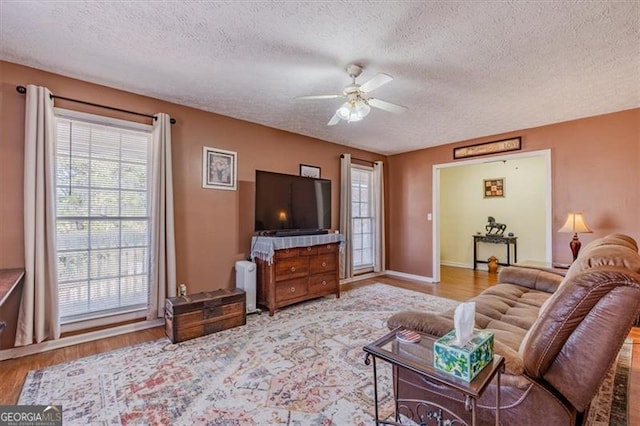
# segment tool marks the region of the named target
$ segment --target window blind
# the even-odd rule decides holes
[[[151,132],[140,131],[57,117],[56,207],[58,286],[60,315],[62,323],[126,312],[146,307],[148,303],[150,226],[149,209],[149,159]]]

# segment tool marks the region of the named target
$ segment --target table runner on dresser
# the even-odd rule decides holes
[[[273,237],[263,236],[252,236],[251,251],[250,255],[252,260],[256,258],[269,262],[271,262],[276,250],[299,247],[303,247],[334,243],[342,243],[344,239],[342,234],[335,233],[331,234],[312,235],[294,236]]]

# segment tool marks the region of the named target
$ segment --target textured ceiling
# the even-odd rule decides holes
[[[258,1],[228,2],[144,2],[16,1],[0,0],[0,59],[29,66],[338,143],[387,154],[621,110],[640,106],[640,1],[541,2],[497,1],[454,2]],[[325,126],[342,100],[294,101],[298,95],[339,93],[350,80],[343,68],[352,61],[366,66],[359,83],[382,71],[393,76],[394,80],[371,94],[376,97],[409,107],[409,111],[398,116],[375,109],[362,122]]]

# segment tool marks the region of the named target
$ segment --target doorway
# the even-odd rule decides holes
[[[504,233],[513,232],[519,239],[519,260],[530,260],[551,261],[552,231],[551,162],[550,150],[541,150],[483,158],[433,165],[433,215],[432,219],[433,245],[433,282],[439,282],[443,252],[448,258],[445,263],[453,266],[472,267],[473,235],[479,232],[484,234],[488,216],[494,216],[497,222],[509,222]],[[501,179],[502,189],[491,194],[485,192],[484,184]],[[451,210],[456,198],[462,200],[464,208]],[[443,248],[443,237],[447,242]],[[442,208],[450,208],[449,213]],[[494,251],[502,248],[494,246]]]

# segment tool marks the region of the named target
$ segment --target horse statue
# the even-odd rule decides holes
[[[507,226],[506,224],[498,223],[496,222],[494,217],[489,216],[488,218],[488,222],[489,222],[485,227],[487,234],[485,235],[497,235],[502,236]]]

